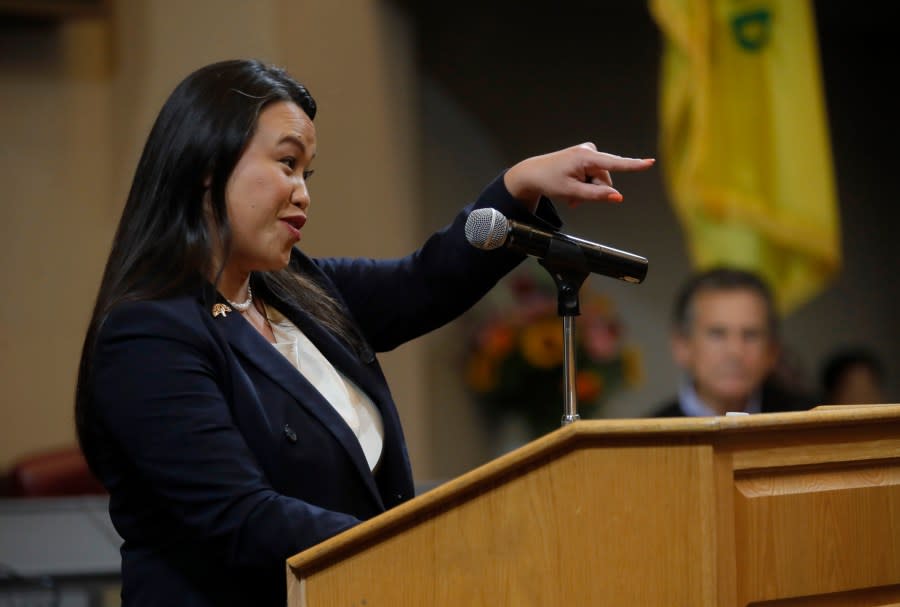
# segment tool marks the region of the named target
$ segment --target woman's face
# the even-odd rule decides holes
[[[263,109],[258,119],[256,130],[226,183],[225,195],[228,218],[232,232],[232,250],[226,266],[226,272],[244,273],[281,269],[289,263],[291,247],[300,240],[310,201],[307,180],[312,172],[309,168],[316,151],[316,133],[313,123],[299,106],[290,102],[274,102]]]

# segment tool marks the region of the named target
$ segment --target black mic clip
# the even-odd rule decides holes
[[[557,287],[557,311],[559,316],[580,316],[579,290],[590,273],[586,260],[579,247],[571,242],[563,240],[551,240],[546,257],[538,259],[538,263],[549,272]]]

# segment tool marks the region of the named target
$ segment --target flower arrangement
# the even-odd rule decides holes
[[[465,361],[465,382],[491,420],[495,420],[512,411],[520,414],[536,436],[560,427],[564,400],[564,339],[561,319],[557,313],[557,291],[549,276],[543,283],[530,274],[516,274],[506,280],[511,296],[505,304],[497,306],[478,323],[471,338]],[[575,317],[575,389],[579,415],[584,418],[601,416],[602,405],[615,391],[637,384],[641,379],[640,357],[637,350],[623,344],[623,328],[608,298],[589,289],[586,282],[580,292],[581,315]]]

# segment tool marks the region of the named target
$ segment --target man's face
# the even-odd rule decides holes
[[[671,340],[674,359],[693,379],[696,392],[703,402],[721,412],[728,410],[738,411],[744,409],[750,396],[756,391],[773,368],[777,358],[778,349],[770,330],[766,301],[754,291],[742,289],[701,291],[695,295],[690,310],[690,318],[686,333],[676,332]]]

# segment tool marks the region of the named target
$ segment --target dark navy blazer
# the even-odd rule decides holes
[[[300,373],[237,312],[216,316],[202,290],[175,298],[119,304],[105,319],[95,353],[90,421],[94,467],[110,493],[110,515],[122,539],[123,605],[196,606],[231,605],[284,606],[286,558],[413,497],[413,478],[397,410],[374,353],[391,349],[444,324],[468,309],[523,258],[510,250],[480,251],[465,242],[464,222],[473,208],[491,206],[517,221],[541,223],[509,195],[499,177],[446,228],[431,236],[420,250],[400,260],[310,259],[295,250],[290,265],[315,278],[345,305],[367,343],[359,352],[329,332],[290,301],[283,301],[254,281],[254,291],[293,321],[343,374],[365,391],[383,415],[384,451],[375,474],[370,471],[358,440],[337,412]],[[547,201],[542,201],[538,215],[558,226],[558,219]]]

